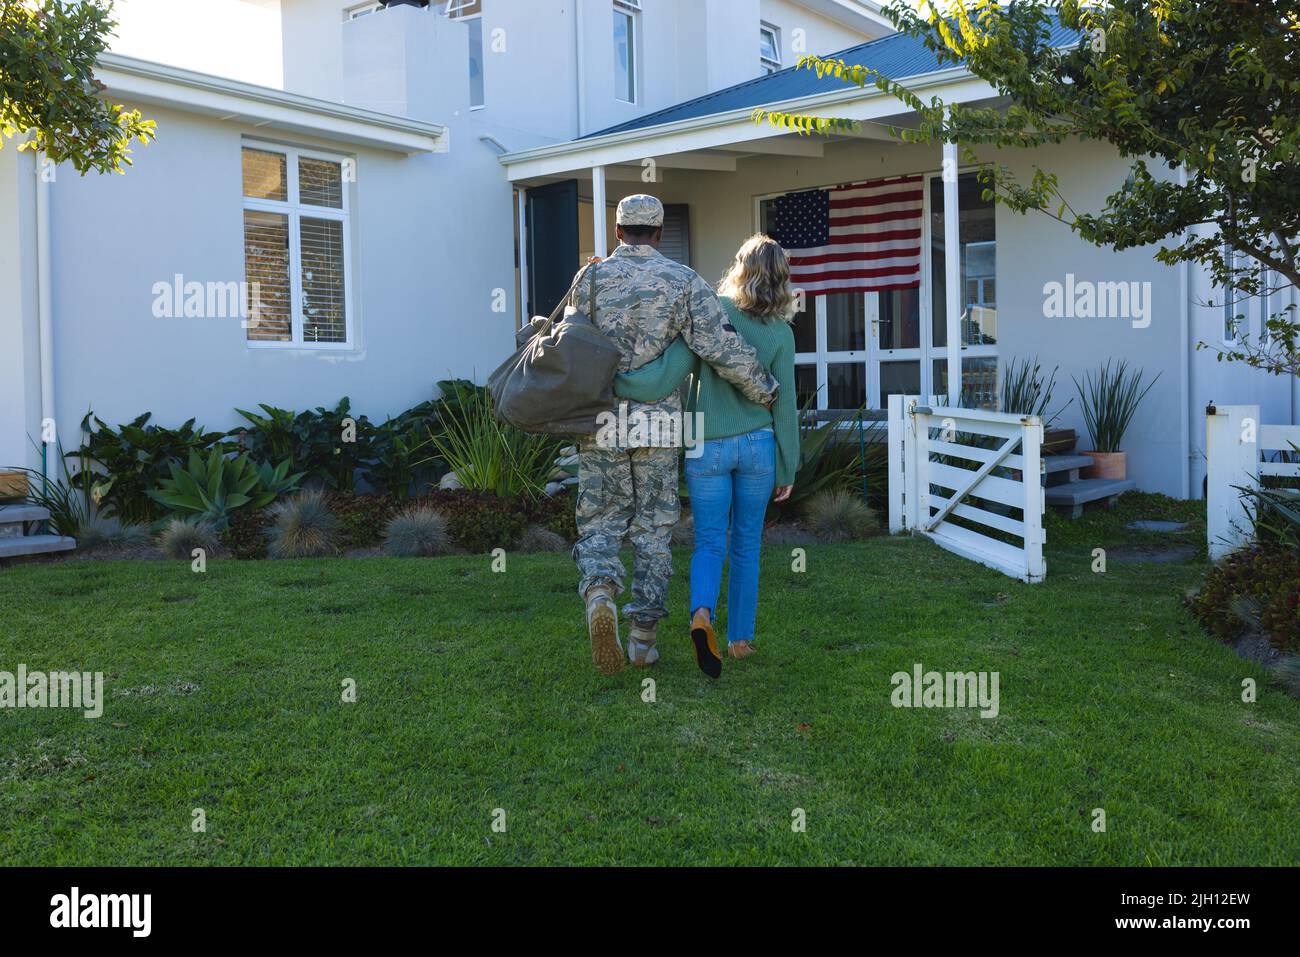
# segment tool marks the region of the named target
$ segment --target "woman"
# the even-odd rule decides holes
[[[724,562],[729,557],[727,635],[729,656],[738,659],[754,654],[760,547],[768,499],[782,501],[789,497],[799,459],[799,434],[794,373],[794,338],[789,323],[793,302],[788,261],[779,244],[761,233],[744,242],[717,290],[731,322],[781,384],[772,409],[751,402],[696,357],[679,337],[661,358],[616,378],[616,391],[621,397],[652,402],[671,394],[690,373],[686,410],[703,428],[702,443],[687,451],[685,473],[695,530],[690,583],[691,632],[700,669],[716,679],[722,665],[713,627]]]

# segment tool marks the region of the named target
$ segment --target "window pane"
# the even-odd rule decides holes
[[[919,348],[920,306],[920,288],[883,291],[879,293],[879,347],[886,350]]]
[[[346,324],[343,235],[343,225],[340,221],[302,217],[301,222],[302,290],[303,304],[303,338],[305,342],[346,342]]]
[[[793,315],[793,327],[796,353],[817,353],[816,321],[814,299],[803,297],[804,308]]]
[[[856,351],[865,349],[866,341],[865,310],[863,293],[834,293],[827,295],[827,348],[828,352],[847,351]]]
[[[920,395],[920,361],[911,361],[880,362],[880,387],[878,401],[878,408],[886,408],[888,396],[896,394],[913,395]]]
[[[866,397],[865,386],[865,364],[860,362],[851,363],[832,363],[827,365],[827,408],[844,410],[857,409],[863,405]]]
[[[963,357],[962,362],[962,380],[959,403],[962,408],[976,408],[996,410],[999,404],[999,393],[997,379],[997,357]],[[948,388],[947,359],[940,359],[933,362],[933,386],[936,396],[946,396]]]
[[[760,28],[760,55],[763,59],[775,62],[779,62],[780,56],[777,46],[774,31],[766,28]]]
[[[959,227],[962,296],[961,310],[964,314],[961,325],[963,345],[995,344],[997,335],[995,284],[996,266],[995,203],[982,198],[984,187],[973,172],[960,175],[958,181]],[[932,331],[934,348],[947,345],[943,186],[942,178],[931,179],[931,270],[933,291]]]
[[[614,14],[614,27],[615,93],[617,98],[625,102],[635,102],[634,24],[633,15],[615,9]]]
[[[289,228],[287,215],[245,210],[244,215],[245,268],[247,287],[247,339],[251,341],[289,341],[292,335],[291,318],[291,297],[289,277]]]
[[[485,102],[482,19],[475,19],[468,22],[469,41],[470,105],[474,107],[483,106]]]
[[[266,151],[244,148],[242,152],[243,190],[244,195],[249,197],[281,201],[287,201],[287,157],[283,154]]]
[[[305,204],[341,209],[343,204],[342,179],[342,168],[341,163],[301,156],[298,160],[300,201]]]
[[[818,409],[817,396],[817,370],[815,365],[796,365],[795,370],[795,383],[797,395],[797,403],[800,409],[807,408]]]

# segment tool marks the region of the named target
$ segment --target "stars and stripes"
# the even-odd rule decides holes
[[[786,194],[775,200],[775,216],[769,233],[789,254],[793,286],[811,296],[835,292],[881,291],[919,286],[924,182],[920,175],[869,181]]]

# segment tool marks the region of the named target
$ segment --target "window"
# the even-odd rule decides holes
[[[780,47],[780,36],[778,28],[770,24],[762,23],[760,27],[760,59],[763,72],[769,74],[779,71],[782,67]]]
[[[343,11],[345,20],[353,20],[377,12],[381,7],[378,0],[374,0],[370,2],[363,3],[347,8]]]
[[[1259,312],[1260,320],[1260,331],[1259,340],[1262,345],[1268,343],[1270,335],[1268,325],[1273,313],[1276,291],[1273,287],[1275,279],[1275,273],[1269,268],[1265,267],[1260,270]]]
[[[470,81],[470,109],[478,109],[485,106],[484,53],[482,11],[482,0],[448,0],[445,10],[446,16],[454,20],[465,20],[468,32],[468,62]]]
[[[246,145],[242,151],[244,242],[248,343],[257,346],[348,347],[351,343],[350,311],[348,305],[350,278],[348,197],[344,172],[350,162],[338,157],[276,146]]]
[[[614,0],[613,28],[615,81],[615,95],[618,100],[633,104],[637,102],[638,35],[640,0]]]

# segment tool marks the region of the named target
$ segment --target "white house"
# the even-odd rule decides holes
[[[283,29],[282,91],[111,55],[101,63],[108,94],[158,120],[159,134],[125,177],[78,177],[71,169],[39,170],[30,154],[0,151],[0,277],[8,290],[0,332],[0,464],[35,464],[41,420],[54,417],[68,447],[87,408],[116,423],[150,410],[165,425],[193,417],[211,429],[236,425],[233,409],[263,402],[299,410],[350,396],[356,409],[378,419],[427,399],[437,378],[484,376],[506,355],[521,317],[550,309],[585,256],[610,248],[613,206],[625,192],[653,192],[669,209],[664,250],[714,280],[743,238],[767,226],[775,198],[798,190],[889,177],[918,177],[924,195],[918,288],[815,296],[796,324],[800,389],[824,408],[884,408],[889,393],[942,394],[963,386],[990,398],[1006,361],[1034,356],[1059,371],[1056,406],[1074,394],[1070,379],[1117,355],[1159,377],[1127,438],[1130,476],[1144,489],[1197,498],[1204,475],[1204,408],[1210,401],[1258,404],[1270,423],[1300,422],[1298,386],[1196,350],[1229,334],[1220,293],[1199,269],[1160,266],[1147,249],[1117,253],[1087,245],[1046,217],[1021,217],[983,202],[969,170],[945,185],[941,149],[898,144],[882,124],[908,122],[896,100],[790,69],[800,52],[834,52],[949,101],[988,102],[994,91],[961,70],[941,69],[918,43],[890,33],[877,4],[863,0],[452,0],[431,6],[279,0]],[[1078,209],[1097,208],[1126,174],[1127,164],[1104,144],[1075,143],[1038,153]],[[780,135],[750,118],[758,106],[862,119],[861,133],[823,138]],[[230,283],[257,283],[256,315],[229,316]],[[1104,305],[1089,316],[1055,308],[1088,283]],[[1004,151],[997,160],[1025,170],[1029,156]],[[1083,430],[1076,405],[1059,422]],[[955,243],[962,253],[949,265],[943,253]]]

